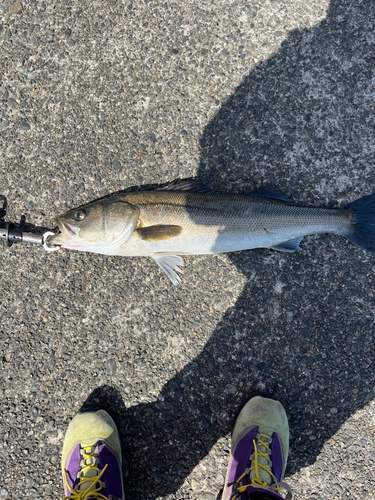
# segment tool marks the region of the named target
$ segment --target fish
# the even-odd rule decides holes
[[[323,208],[307,207],[295,204],[281,192],[269,187],[263,187],[246,194],[222,194],[213,192],[210,188],[193,181],[175,181],[152,191],[139,191],[114,194],[102,199],[78,207],[56,218],[60,233],[48,237],[47,246],[95,253],[128,257],[151,257],[175,285],[180,284],[184,255],[217,254],[259,248],[267,248],[290,253],[301,250],[300,243],[305,235],[321,233],[331,233],[342,236],[364,250],[375,253],[375,193],[364,197],[340,208]]]

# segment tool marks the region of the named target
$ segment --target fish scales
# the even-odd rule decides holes
[[[253,248],[272,247],[282,242],[309,234],[324,232],[339,232],[350,224],[348,215],[340,210],[300,207],[276,200],[247,195],[232,195],[183,193],[173,192],[150,192],[129,194],[122,199],[140,208],[140,221],[147,226],[159,224],[176,224],[184,227],[181,235],[173,239],[151,243],[135,240],[132,245],[125,245],[120,251],[119,255],[127,256],[136,255],[151,255],[155,252],[166,252],[173,251],[185,254],[204,254],[228,252]]]

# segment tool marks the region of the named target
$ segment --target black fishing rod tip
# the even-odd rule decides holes
[[[14,228],[15,227],[13,223],[11,222],[7,222],[6,225],[6,232],[5,243],[7,247],[11,247],[13,245],[13,241],[11,241],[10,237],[10,233]]]
[[[10,247],[14,244],[12,243],[17,243],[22,242],[22,233],[20,230],[16,229],[14,223],[10,222],[6,222],[5,235],[5,246]]]

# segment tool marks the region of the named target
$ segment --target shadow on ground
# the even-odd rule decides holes
[[[233,254],[230,259],[247,278],[247,283],[234,308],[227,310],[201,354],[165,385],[157,402],[137,405],[127,410],[122,406],[121,394],[108,388],[101,391],[116,402],[124,444],[128,485],[127,498],[152,499],[176,492],[192,469],[204,458],[218,439],[231,431],[237,413],[250,396],[265,392],[282,401],[290,417],[291,433],[291,459],[286,473],[290,474],[315,461],[324,444],[348,417],[366,404],[372,395],[374,346],[372,310],[373,258],[338,237],[323,236],[304,240],[304,251],[296,255],[285,255],[265,250]],[[355,2],[332,0],[326,20],[312,29],[295,31],[285,40],[277,54],[254,69],[209,124],[202,139],[201,165],[198,176],[203,181],[215,180],[215,187],[228,192],[271,184],[298,201],[318,205],[337,202],[338,197],[350,199],[371,193],[374,122],[373,111],[370,107],[374,61],[374,5],[372,1]]]

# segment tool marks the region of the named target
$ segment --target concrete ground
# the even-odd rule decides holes
[[[286,480],[299,500],[375,499],[374,257],[338,236],[309,236],[302,242],[303,252],[293,255],[263,249],[227,255],[187,257],[183,284],[174,288],[151,260],[118,258],[67,251],[49,253],[33,245],[0,246],[0,442],[0,498],[41,500],[63,498],[59,461],[64,433],[71,418],[82,407],[102,406],[115,412],[123,443],[123,472],[128,500],[168,499],[215,500],[225,479],[233,421],[244,403],[254,394],[268,394],[282,401],[290,419],[291,446]],[[223,192],[245,192],[266,184],[278,188],[298,203],[314,206],[338,206],[374,192],[375,128],[375,3],[371,0],[188,0],[184,1],[48,0],[3,1],[0,6],[0,193],[3,205],[0,216],[29,228],[54,228],[53,217],[73,207],[118,190],[195,176]]]

